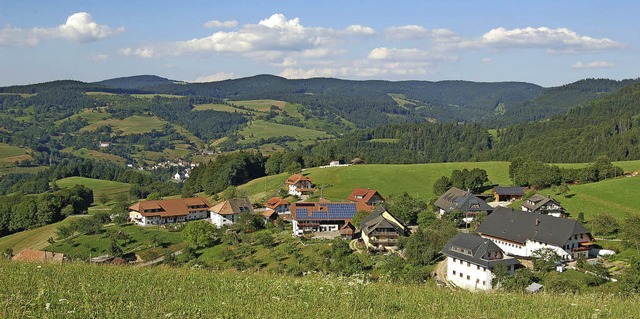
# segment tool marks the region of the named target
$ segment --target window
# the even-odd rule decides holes
[[[459,261],[462,266],[463,262],[462,259],[461,261],[460,259]]]
[[[462,278],[463,276],[462,272],[461,274],[460,272],[459,277]]]
[[[470,275],[467,275],[466,278],[468,280],[470,280]]]
[[[481,269],[480,268],[477,264],[477,270]]]
[[[470,263],[468,261],[467,263],[467,267],[470,267]]]
[[[454,275],[456,275],[456,271],[454,269],[452,273]]]
[[[484,286],[486,286],[486,281],[483,281],[482,284]]]
[[[481,280],[477,279],[476,280],[476,285],[480,283],[478,282]]]
[[[456,258],[453,258],[453,262],[455,263],[456,262]]]

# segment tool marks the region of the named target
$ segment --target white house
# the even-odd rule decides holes
[[[345,202],[335,202],[322,201],[318,202],[297,202],[290,205],[290,209],[292,216],[292,232],[294,236],[300,236],[306,233],[333,231],[339,231],[343,226],[349,222],[358,211],[365,211],[370,212],[371,208],[363,203]]]
[[[558,201],[554,199],[549,196],[545,196],[540,194],[534,194],[522,204],[521,208],[523,211],[540,213],[549,215],[555,217],[566,217],[568,215]]]
[[[265,207],[269,210],[270,210],[274,211],[280,215],[281,214],[290,214],[290,203],[287,201],[281,198],[277,197],[272,197],[265,203]]]
[[[208,218],[209,214],[208,210],[210,206],[206,199],[199,198],[188,198],[161,200],[157,200],[141,201],[129,207],[129,219],[136,224],[142,226],[147,226],[180,222],[184,222],[192,220]]]
[[[292,174],[285,182],[285,184],[288,185],[288,194],[296,196],[308,195],[314,192],[316,188],[313,188],[313,180],[309,177],[299,174]]]
[[[447,258],[447,280],[459,287],[470,290],[490,290],[493,288],[492,281],[494,277],[492,270],[498,265],[506,265],[509,275],[514,275],[515,266],[519,264],[518,260],[512,257],[506,256],[502,250],[495,244],[491,241],[472,234],[464,233],[457,233],[445,246],[442,252]]]
[[[542,248],[551,248],[565,260],[572,260],[581,256],[587,257],[592,246],[594,238],[587,229],[582,226],[578,221],[566,218],[558,218],[547,215],[516,210],[504,207],[498,207],[487,217],[477,229],[477,233],[484,238],[490,239],[506,253],[513,256],[532,257],[535,251]]]
[[[247,212],[253,214],[253,210],[251,205],[248,199],[245,198],[241,199],[230,199],[215,205],[209,209],[211,221],[214,224],[219,228],[223,227],[225,225],[230,225],[236,222],[239,218],[240,214]]]

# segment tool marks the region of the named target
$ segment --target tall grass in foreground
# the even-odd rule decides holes
[[[363,284],[354,279],[323,276],[311,276],[303,278],[270,275],[263,273],[243,273],[164,268],[138,268],[111,266],[94,266],[82,264],[46,265],[0,261],[0,270],[3,274],[0,286],[0,318],[271,318],[546,318],[640,318],[639,297],[627,298],[601,294],[570,295],[487,293],[473,293],[439,288],[432,285],[409,286],[379,283]]]

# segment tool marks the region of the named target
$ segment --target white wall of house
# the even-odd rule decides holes
[[[511,242],[502,240],[487,236],[481,235],[481,237],[486,238],[494,242],[497,246],[503,250],[505,254],[519,256],[529,256],[528,251],[526,246]]]
[[[573,259],[572,256],[572,249],[578,247],[580,242],[585,242],[589,241],[589,236],[586,234],[578,234],[580,235],[575,235],[570,238],[563,247],[531,240],[527,240],[524,245],[522,245],[498,239],[492,237],[482,236],[483,238],[487,238],[491,240],[503,250],[506,254],[527,257],[532,257],[534,252],[539,249],[546,248],[551,248],[560,256],[564,259],[569,260]]]
[[[209,216],[209,211],[207,210],[204,210],[200,211],[193,211],[188,214],[187,219],[188,220],[192,220],[208,218]]]
[[[222,228],[225,225],[230,225],[234,223],[236,218],[234,217],[237,215],[222,215],[211,211],[210,216],[211,222],[217,226],[218,228]]]
[[[447,279],[459,287],[470,290],[492,290],[492,285],[491,281],[494,277],[490,269],[449,256],[447,258]],[[509,275],[514,275],[514,267],[512,264],[509,268]]]

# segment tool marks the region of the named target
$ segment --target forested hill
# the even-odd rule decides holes
[[[529,101],[510,109],[502,116],[493,119],[486,124],[489,126],[506,126],[512,124],[537,121],[558,114],[564,114],[572,108],[579,106],[591,100],[611,94],[623,87],[638,83],[639,79],[631,79],[619,81],[604,79],[585,79],[573,83],[551,88],[545,89],[541,95]]]
[[[110,79],[94,83],[96,84],[104,86],[135,90],[146,89],[159,85],[170,84],[176,83],[177,82],[168,79],[153,75],[141,75],[135,76]]]
[[[499,160],[511,160],[517,157],[524,157],[547,162],[583,162],[594,161],[599,155],[606,155],[612,160],[640,160],[640,83],[621,89],[613,94],[590,102],[582,106],[571,110],[565,115],[558,115],[545,121],[515,125],[499,130],[492,136],[486,128],[473,124],[437,123],[425,123],[410,125],[391,125],[365,130],[346,136],[339,140],[326,142],[295,151],[286,158],[298,161],[304,166],[326,165],[329,161],[339,159],[347,162],[357,157],[368,163],[412,163]]]

